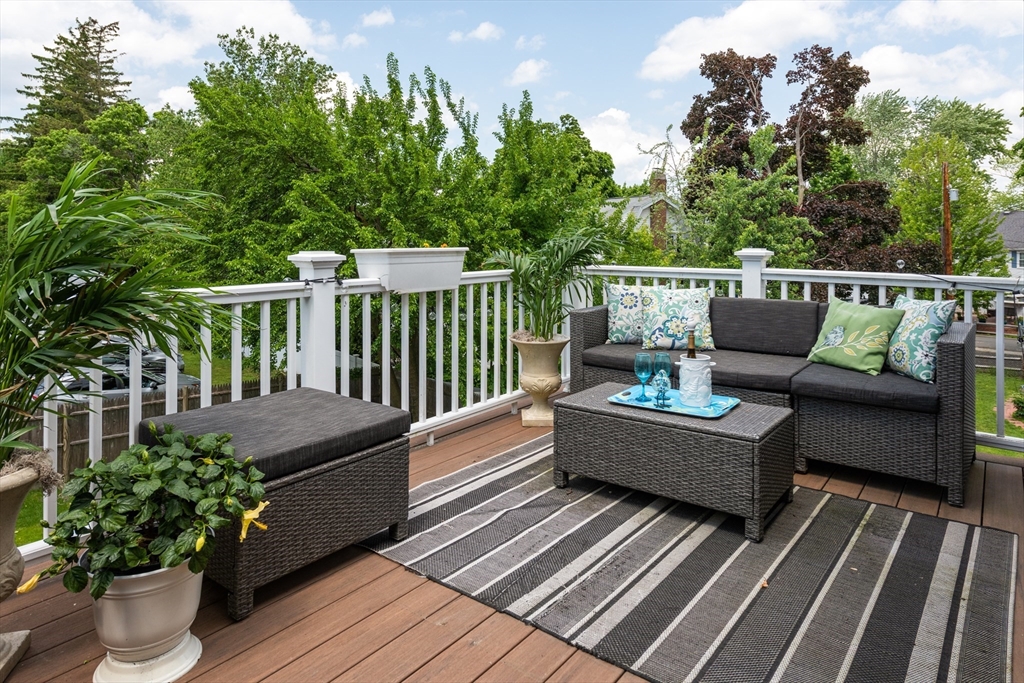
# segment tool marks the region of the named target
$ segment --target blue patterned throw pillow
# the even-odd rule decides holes
[[[900,294],[894,304],[894,309],[905,310],[904,317],[895,331],[889,346],[887,360],[888,367],[899,374],[930,383],[934,382],[935,362],[938,339],[945,333],[951,324],[956,305],[956,300],[938,301],[922,301],[910,299]]]
[[[614,344],[635,344],[641,341],[643,329],[642,321],[643,317],[643,308],[641,298],[641,286],[635,286],[606,283],[605,288],[605,298],[608,308],[608,342]]]
[[[687,349],[686,323],[691,317],[696,320],[695,343],[698,350],[706,351],[715,349],[712,335],[710,319],[710,289],[668,289],[660,288],[642,288],[643,309],[643,348],[648,349],[660,348],[675,349]]]

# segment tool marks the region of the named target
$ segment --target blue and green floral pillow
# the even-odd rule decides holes
[[[899,295],[894,304],[894,309],[905,311],[904,317],[895,331],[888,349],[887,363],[889,368],[897,373],[924,382],[933,383],[934,379],[937,341],[948,329],[951,324],[956,305],[956,300],[940,301],[918,301]]]
[[[696,319],[695,343],[698,350],[706,351],[715,349],[712,335],[710,319],[710,289],[669,289],[668,288],[643,288],[643,348],[648,349],[660,348],[675,349],[685,349],[687,345],[686,323],[691,318]]]
[[[608,343],[617,344],[635,344],[641,341],[643,330],[643,307],[641,297],[641,286],[635,286],[606,283],[605,288],[605,298],[608,308]]]

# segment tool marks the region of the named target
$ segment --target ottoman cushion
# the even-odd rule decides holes
[[[792,379],[792,393],[802,398],[812,398],[854,403],[885,408],[926,413],[939,413],[939,395],[936,385],[922,382],[895,373],[885,369],[876,376],[823,364],[811,364]]]
[[[357,452],[398,437],[410,430],[410,414],[404,410],[305,387],[175,414],[143,420],[139,426],[139,443],[154,445],[148,424],[154,422],[160,434],[167,423],[188,434],[231,433],[236,458],[241,461],[251,456],[256,467],[270,480]]]

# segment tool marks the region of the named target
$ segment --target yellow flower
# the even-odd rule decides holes
[[[448,245],[445,243],[443,243],[439,246],[442,248],[448,248]]]
[[[197,540],[195,547],[195,552],[200,552],[205,543],[205,535],[201,535]]]
[[[37,573],[30,579],[22,585],[16,589],[17,594],[23,594],[33,590],[36,586],[40,578],[41,574]]]
[[[211,458],[207,457],[202,459],[202,460],[206,465],[210,465],[214,464],[214,462]]]
[[[258,521],[256,521],[260,513],[268,505],[268,501],[261,501],[257,507],[251,510],[247,510],[243,513],[242,520],[242,525],[240,537],[240,542],[244,541],[246,537],[249,524],[251,523],[262,530],[266,530],[268,526]]]

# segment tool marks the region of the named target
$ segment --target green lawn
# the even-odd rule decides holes
[[[977,430],[994,434],[996,430],[995,396],[996,374],[994,369],[977,369],[976,374],[976,418]],[[1020,374],[1006,369],[1004,376],[1004,392],[1006,397],[1010,397],[1022,383]],[[1024,454],[1014,451],[984,447],[978,447],[979,451],[1024,458]],[[1024,430],[1006,421],[1005,426],[1005,433],[1009,436],[1024,437]]]
[[[212,361],[212,386],[231,384],[231,358],[220,358],[214,357]],[[198,351],[190,352],[186,351],[182,353],[185,365],[184,373],[199,377],[201,370],[200,355]],[[243,380],[259,380],[259,372],[243,366]]]

